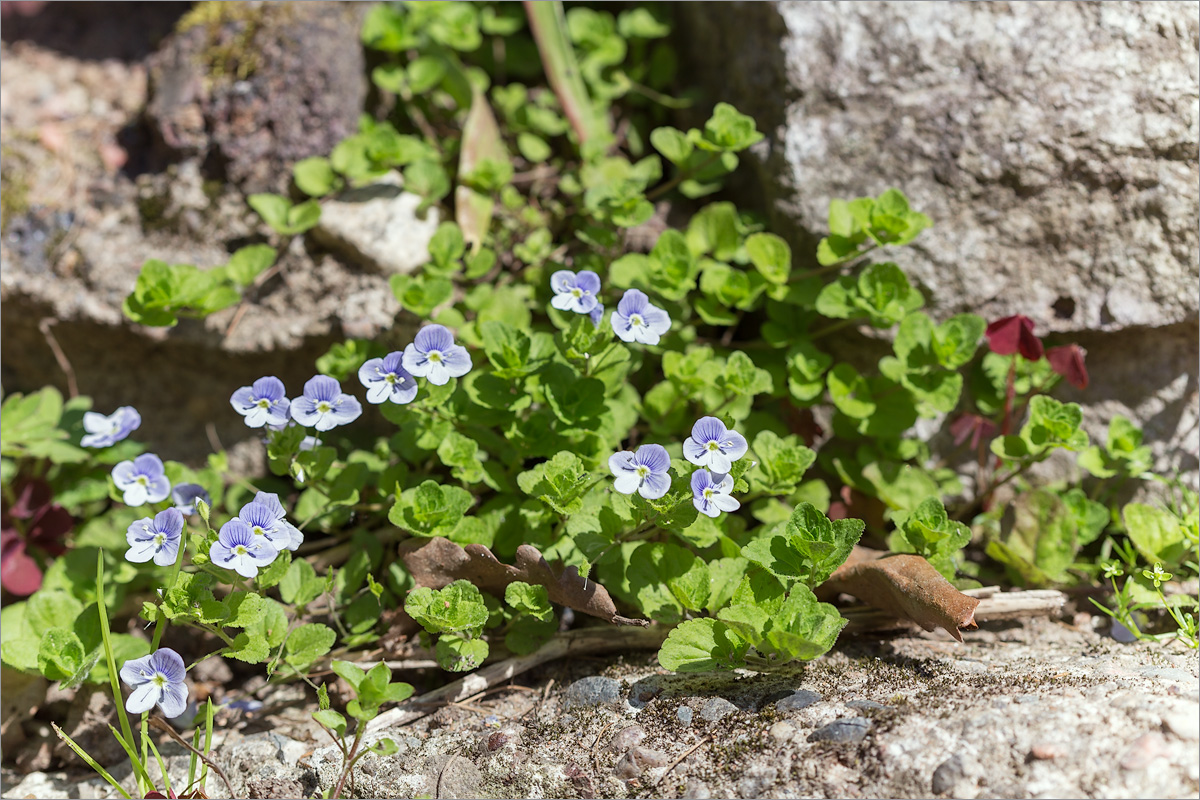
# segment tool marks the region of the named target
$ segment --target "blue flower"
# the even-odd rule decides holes
[[[109,446],[124,439],[134,430],[140,426],[141,418],[138,412],[132,407],[124,406],[119,408],[109,416],[89,411],[84,413],[82,422],[87,434],[81,438],[81,445],[85,447],[100,448]]]
[[[558,270],[551,277],[551,283],[555,296],[550,303],[555,309],[572,311],[582,314],[590,314],[598,303],[596,295],[600,290],[600,279],[595,272],[588,270],[581,271],[577,274],[568,270]]]
[[[208,492],[199,484],[191,483],[183,483],[174,487],[171,493],[171,498],[176,508],[186,517],[196,513],[195,505],[197,500],[202,500],[207,505],[211,506],[211,498]]]
[[[588,315],[593,324],[598,328],[603,317],[605,306],[601,303],[597,303],[595,307],[590,311]]]
[[[277,552],[285,549],[295,551],[303,541],[303,533],[285,519],[286,513],[276,494],[259,491],[253,501],[242,507],[237,518],[246,524],[256,536],[263,536]]]
[[[722,421],[716,417],[706,416],[695,422],[692,431],[692,436],[686,439],[683,446],[683,452],[686,459],[693,464],[710,469],[716,473],[729,473],[733,462],[745,455],[748,449],[747,441],[741,434],[727,429]]]
[[[168,648],[162,648],[145,657],[126,661],[119,671],[120,679],[133,690],[126,703],[126,709],[129,713],[138,714],[148,711],[157,704],[167,718],[179,717],[187,709],[188,691],[185,684],[186,670],[183,660],[179,654]]]
[[[363,386],[368,389],[366,397],[367,401],[374,404],[381,404],[388,401],[398,404],[407,404],[415,398],[417,393],[417,384],[415,379],[402,365],[403,354],[398,351],[389,354],[383,358],[373,358],[366,361],[358,371],[358,377]]]
[[[736,511],[741,503],[730,495],[734,487],[734,478],[727,474],[710,474],[708,470],[702,468],[693,472],[691,479],[691,486],[693,493],[693,503],[699,512],[714,518],[722,512]]]
[[[619,452],[610,457],[609,466],[615,476],[614,489],[621,494],[632,494],[636,492],[646,499],[657,499],[666,494],[670,487],[671,482],[668,473],[670,458],[665,448],[656,444],[648,444],[640,447],[636,453],[628,451]]]
[[[259,568],[267,566],[273,562],[278,555],[278,551],[265,536],[256,535],[249,525],[236,518],[225,523],[220,529],[217,540],[211,545],[209,554],[211,561],[219,566],[233,570],[243,577],[250,578],[257,576]]]
[[[245,424],[252,428],[284,426],[288,421],[289,402],[285,395],[284,383],[276,377],[266,376],[255,381],[252,385],[239,388],[231,395],[230,402],[234,410],[245,417]]]
[[[292,418],[305,427],[314,427],[319,431],[327,431],[339,425],[349,424],[362,414],[362,407],[358,400],[351,395],[341,392],[340,385],[334,378],[318,374],[305,383],[303,396],[292,399],[290,409]]]
[[[671,320],[665,311],[651,304],[646,294],[637,289],[629,289],[625,293],[611,316],[611,323],[616,336],[626,342],[638,342],[649,345],[658,344],[662,335],[670,329]]]
[[[153,454],[143,454],[132,460],[122,461],[115,466],[111,473],[115,484],[123,493],[123,502],[130,507],[140,506],[148,502],[156,503],[166,499],[170,492],[171,484],[166,477],[163,463],[159,457]]]
[[[157,514],[153,519],[148,517],[134,522],[128,528],[126,538],[130,548],[125,555],[129,562],[140,563],[151,561],[160,566],[168,566],[174,564],[178,555],[184,523],[183,515],[177,508],[169,508]]]
[[[402,358],[402,366],[410,375],[428,378],[430,383],[439,386],[447,383],[451,377],[461,377],[472,369],[472,360],[464,347],[455,344],[451,333],[443,326],[435,324],[422,328],[415,337],[414,342],[406,346]]]

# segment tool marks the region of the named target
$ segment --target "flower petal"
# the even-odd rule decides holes
[[[331,402],[341,393],[340,384],[334,378],[323,375],[317,375],[305,382],[303,396],[311,400]]]
[[[638,490],[642,497],[649,499],[657,499],[662,497],[669,491],[671,483],[670,478],[665,474],[656,472],[646,476]]]
[[[447,373],[454,378],[461,377],[469,372],[473,365],[469,354],[465,347],[454,345],[443,351],[443,364]]]
[[[186,676],[186,669],[183,659],[177,652],[170,648],[161,648],[150,655],[150,663],[155,670],[161,673],[172,683],[182,683]]]
[[[735,431],[729,430],[721,442],[721,451],[732,461],[736,461],[745,455],[748,450],[748,443],[745,437]]]
[[[178,717],[186,711],[187,705],[188,691],[186,686],[180,683],[172,683],[163,688],[161,696],[158,703],[164,715],[167,719]]]
[[[728,473],[732,465],[728,456],[721,452],[717,451],[708,453],[708,466],[714,473]]]
[[[616,310],[623,316],[627,318],[636,313],[642,314],[649,304],[647,295],[640,290],[631,288],[626,291],[619,302]]]
[[[322,416],[316,409],[316,402],[306,397],[300,397],[293,400],[290,407],[290,413],[292,418],[304,427],[311,427],[315,426]]]
[[[128,506],[132,508],[138,507],[146,503],[148,494],[146,487],[139,483],[133,482],[126,487],[123,494],[123,502]]]
[[[135,458],[133,462],[134,467],[137,474],[144,475],[150,478],[156,478],[165,475],[165,468],[161,459],[156,455],[152,453],[146,453]]]
[[[652,305],[648,305],[642,316],[648,329],[655,334],[659,336],[666,334],[670,330],[671,322],[669,315],[664,310]]]
[[[265,376],[255,381],[252,386],[252,390],[255,397],[259,399],[265,398],[273,401],[283,398],[285,394],[285,386],[281,380],[272,376]]]
[[[446,327],[436,324],[432,324],[420,329],[414,338],[413,344],[421,353],[427,353],[433,350],[443,351],[454,345],[453,337]]]
[[[610,323],[616,336],[624,342],[631,343],[635,341],[635,332],[629,321],[628,317],[624,316],[618,311],[613,311],[610,317]]]
[[[126,460],[118,463],[113,469],[111,473],[115,484],[119,489],[123,489],[134,482],[137,473],[133,460]]]
[[[576,276],[574,272],[567,270],[557,270],[552,275],[550,281],[552,290],[557,294],[568,293],[576,286]]]
[[[595,295],[599,293],[601,286],[600,278],[594,271],[588,270],[583,270],[577,274],[575,282],[576,287],[591,295]]]
[[[722,511],[731,512],[738,510],[740,507],[740,502],[736,499],[726,494],[714,494],[710,501],[712,504]]]
[[[551,306],[556,309],[565,311],[570,309],[574,303],[575,299],[570,293],[559,293],[554,296],[551,301]]]
[[[697,465],[704,466],[707,462],[707,448],[699,442],[694,437],[688,437],[683,444],[683,453],[685,458],[690,462]]]
[[[428,374],[431,364],[423,352],[419,351],[414,344],[408,344],[403,352],[402,359],[402,365],[404,369],[412,375],[418,377],[424,377]]]
[[[642,482],[641,477],[635,472],[622,472],[616,475],[613,486],[614,490],[622,494],[630,495],[638,490]]]
[[[383,358],[374,358],[366,360],[356,373],[363,387],[369,388],[383,381],[383,377],[386,371],[383,367]]]
[[[698,469],[691,474],[690,485],[695,496],[700,497],[705,489],[709,488],[712,484],[710,473],[705,469]]]
[[[125,555],[125,559],[133,563],[145,563],[155,558],[159,549],[153,540],[144,540],[131,543]]]
[[[151,480],[147,487],[147,498],[150,502],[155,503],[163,501],[169,496],[171,487],[170,481],[164,476],[159,476]]]
[[[639,448],[635,457],[636,462],[649,467],[653,473],[665,473],[670,466],[670,458],[665,448],[657,444],[646,444]]]
[[[151,710],[158,701],[161,693],[160,689],[153,683],[147,680],[136,687],[126,702],[126,709],[129,713],[138,714]]]
[[[366,398],[368,402],[376,405],[381,404],[389,400],[391,397],[393,386],[384,380],[377,380],[367,386]]]
[[[127,660],[119,670],[119,678],[128,686],[135,687],[145,683],[154,671],[151,665],[151,656],[147,655],[142,658]]]

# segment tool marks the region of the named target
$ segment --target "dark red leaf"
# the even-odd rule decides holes
[[[1089,383],[1089,377],[1084,363],[1086,352],[1083,348],[1076,344],[1071,344],[1051,348],[1046,352],[1046,356],[1054,371],[1065,378],[1070,384],[1080,390],[1086,389]]]
[[[37,562],[25,552],[25,543],[15,531],[4,530],[0,537],[0,583],[6,591],[19,596],[28,596],[41,587],[43,576]]]
[[[15,501],[9,511],[11,515],[19,519],[28,519],[34,516],[38,510],[52,502],[53,496],[52,490],[48,483],[43,480],[24,478],[18,480],[14,487]]]
[[[62,555],[65,551],[62,541],[73,528],[74,518],[63,508],[55,504],[42,507],[28,526],[26,537],[28,542],[51,555]]]
[[[971,439],[971,448],[978,448],[981,441],[987,442],[991,440],[998,430],[996,425],[986,418],[975,414],[966,414],[959,417],[951,423],[950,429],[955,445],[960,445],[969,438]]]
[[[1033,333],[1034,324],[1032,320],[1022,315],[1013,315],[990,323],[985,332],[991,350],[1000,355],[1009,355],[1016,353],[1031,361],[1040,360],[1043,354],[1043,347],[1041,342]]]

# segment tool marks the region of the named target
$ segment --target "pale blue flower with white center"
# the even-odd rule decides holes
[[[268,566],[275,560],[279,551],[263,536],[255,534],[249,525],[236,518],[225,523],[220,529],[217,540],[211,545],[209,555],[212,562],[221,567],[233,570],[243,577],[252,578],[258,574],[259,569]]]
[[[693,472],[691,479],[691,486],[693,493],[693,503],[699,512],[713,518],[717,517],[722,512],[736,511],[740,506],[740,502],[731,496],[734,486],[733,476],[726,474],[710,474],[708,470],[702,468]]]
[[[414,342],[406,346],[402,358],[402,366],[410,375],[426,378],[432,385],[445,385],[451,377],[457,378],[466,374],[472,369],[472,361],[466,348],[455,344],[452,335],[448,329],[441,325],[433,324],[423,328],[415,335]]]
[[[235,411],[244,416],[245,425],[254,428],[283,426],[288,422],[289,400],[285,397],[286,391],[283,382],[274,376],[264,376],[255,381],[252,385],[239,388],[231,395],[230,402]]]
[[[637,452],[625,451],[618,452],[609,458],[609,466],[615,477],[614,488],[617,492],[628,495],[636,492],[646,499],[659,499],[670,489],[671,482],[668,472],[670,465],[670,458],[665,448],[656,444],[647,444],[638,448]]]
[[[84,413],[82,423],[87,435],[83,436],[80,443],[83,447],[100,448],[109,446],[124,439],[134,430],[140,426],[141,416],[133,407],[123,406],[108,416],[90,411]]]
[[[693,427],[691,436],[685,440],[683,447],[684,456],[689,462],[709,469],[716,473],[728,473],[733,463],[746,454],[749,446],[745,437],[733,430],[728,430],[722,421],[716,417],[706,416],[697,421]]]
[[[126,709],[129,713],[138,714],[149,711],[157,704],[166,718],[174,718],[183,714],[187,707],[188,691],[185,683],[186,669],[182,657],[172,649],[161,648],[153,653],[142,658],[126,661],[119,671],[120,679],[134,690],[126,702]]]
[[[557,270],[551,277],[551,284],[555,295],[551,302],[552,306],[558,310],[569,311],[582,314],[590,314],[598,304],[597,294],[599,293],[601,285],[599,277],[594,271],[584,270],[577,273],[567,270]]]
[[[143,454],[134,459],[120,462],[113,469],[111,474],[117,488],[123,492],[123,501],[127,506],[134,507],[140,506],[148,502],[157,503],[167,498],[172,485],[166,476],[163,463],[159,457],[153,454]]]
[[[211,497],[204,487],[194,483],[183,483],[177,485],[172,489],[171,498],[174,505],[184,516],[190,516],[196,513],[196,501],[201,500],[211,507]]]
[[[293,420],[306,427],[313,427],[322,432],[352,422],[362,414],[362,406],[356,398],[341,391],[340,384],[334,378],[318,374],[305,383],[303,395],[291,400],[290,411]]]
[[[160,566],[169,566],[175,563],[179,551],[184,523],[183,514],[176,508],[169,508],[157,514],[153,519],[148,517],[134,522],[128,527],[126,536],[129,549],[125,555],[126,560],[135,563],[143,563],[151,561]]]
[[[249,526],[254,534],[264,538],[277,550],[285,550],[295,551],[303,542],[303,533],[286,520],[286,512],[276,494],[259,491],[253,501],[241,507],[237,518]]]
[[[388,401],[398,404],[406,404],[415,399],[418,390],[415,377],[402,367],[403,354],[397,350],[382,358],[370,358],[358,369],[358,379],[367,390],[366,399],[373,404],[381,404]]]
[[[647,295],[637,289],[629,289],[625,293],[610,318],[614,333],[623,341],[654,345],[658,344],[662,336],[670,330],[671,320],[665,311],[651,304]]]

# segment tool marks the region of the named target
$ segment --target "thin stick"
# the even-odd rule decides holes
[[[653,788],[657,788],[665,779],[668,774],[694,752],[709,741],[712,735],[707,735],[695,745],[686,751],[667,767],[655,783]]]
[[[172,739],[198,757],[220,777],[225,784],[231,798],[236,797],[231,784],[222,769],[205,754],[201,752],[185,740],[162,718],[156,716],[149,719],[150,725],[168,734]]]
[[[569,655],[574,656],[607,652],[659,648],[666,635],[666,628],[659,626],[651,628],[629,627],[593,627],[568,632],[551,641],[532,654],[510,658],[479,670],[441,688],[409,700],[380,714],[367,724],[367,732],[372,733],[407,724],[430,714],[435,708],[449,703],[467,700],[516,676],[547,662]]]
[[[79,395],[78,386],[73,368],[65,353],[62,349],[52,331],[52,327],[57,321],[51,317],[46,317],[39,321],[38,326],[53,354],[58,364],[66,376],[69,396],[73,399]]]

